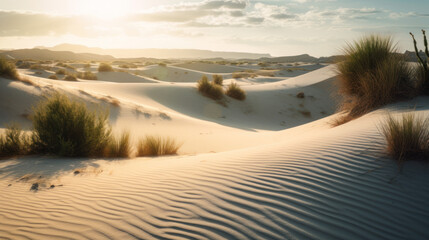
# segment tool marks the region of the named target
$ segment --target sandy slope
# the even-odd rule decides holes
[[[381,113],[375,113],[337,128],[325,129],[321,121],[311,134],[290,136],[286,131],[284,140],[272,145],[215,154],[206,154],[190,157],[177,157],[115,161],[97,160],[86,162],[97,169],[89,168],[87,173],[72,175],[73,169],[84,166],[84,161],[35,158],[1,162],[1,186],[0,235],[7,238],[18,239],[30,238],[117,239],[347,239],[424,239],[429,237],[427,218],[429,214],[429,208],[427,204],[429,182],[426,168],[417,163],[407,164],[400,175],[397,166],[382,154],[383,142],[375,125],[380,119]],[[36,176],[56,176],[46,182],[47,186],[57,184],[53,189],[42,188],[37,192],[29,192],[29,184],[14,181],[27,168]]]
[[[297,77],[270,83],[243,86],[249,96],[244,103],[227,98],[227,108],[200,95],[192,83],[123,83],[99,81],[65,82],[29,76],[38,88],[0,78],[0,124],[17,119],[28,126],[29,122],[22,115],[43,93],[58,89],[86,101],[90,106],[92,102],[110,108],[110,120],[116,129],[131,128],[133,134],[146,133],[172,136],[184,142],[180,156],[123,160],[113,159],[59,159],[47,156],[36,156],[0,161],[0,238],[15,239],[272,239],[429,239],[428,223],[429,177],[426,166],[418,163],[407,163],[400,174],[395,163],[383,155],[384,142],[377,128],[385,111],[380,110],[336,128],[331,128],[329,124],[334,116],[322,118],[333,113],[335,104],[330,94],[335,74],[331,65]],[[422,113],[429,115],[428,98],[420,98],[412,101],[393,105],[393,109],[416,109]],[[29,191],[32,183],[39,183],[39,191]],[[113,98],[120,101],[119,107],[108,104]],[[307,96],[303,99],[296,98],[296,93],[302,91]]]
[[[44,86],[42,90],[60,89],[73,94],[87,102],[106,103],[98,99],[115,99],[121,103],[119,107],[103,104],[110,109],[110,121],[116,130],[130,130],[135,140],[148,134],[174,137],[183,144],[181,154],[216,152],[270,143],[280,138],[276,131],[300,125],[325,117],[334,112],[335,108],[335,103],[330,95],[333,75],[331,67],[327,67],[314,74],[310,73],[301,77],[301,86],[297,87],[281,81],[277,84],[267,84],[242,87],[247,91],[247,100],[242,102],[229,98],[225,99],[226,107],[199,94],[196,89],[195,84],[185,83],[116,83],[120,81],[132,81],[127,79],[128,73],[102,73],[112,82],[106,82],[102,80],[73,82],[53,80],[30,76],[30,79],[39,85]],[[12,114],[5,110],[7,116],[12,115],[4,119],[0,116],[0,123],[5,124],[24,113],[28,112],[36,101],[30,97],[20,96],[20,100],[26,103],[15,106]],[[21,92],[27,95],[27,88],[32,88],[22,84],[14,83],[8,87],[0,88],[0,103],[3,97],[7,102],[14,98],[13,92]],[[297,98],[296,94],[301,91],[306,94],[306,98],[302,99]],[[2,84],[7,85],[8,80],[4,80]],[[20,122],[25,121],[21,116]],[[319,81],[314,81],[315,76]]]

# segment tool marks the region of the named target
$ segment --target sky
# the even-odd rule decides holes
[[[429,30],[429,0],[259,0],[207,0],[203,1],[183,0],[121,0],[117,1],[93,0],[0,0],[0,49],[31,48],[37,46],[52,46],[63,43],[83,44],[90,47],[113,48],[161,48],[204,49],[222,51],[268,53],[274,56],[296,55],[306,53],[317,57],[341,54],[341,49],[347,43],[358,39],[365,35],[375,33],[392,36],[398,44],[399,51],[412,50],[412,42],[408,32],[416,33],[417,39],[422,39],[421,29]]]

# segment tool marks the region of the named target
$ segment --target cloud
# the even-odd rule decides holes
[[[217,9],[221,8],[234,9],[243,9],[246,7],[247,3],[244,1],[223,0],[216,0],[214,1],[206,1],[202,3],[199,7],[201,9]]]
[[[246,23],[253,24],[258,24],[262,23],[265,19],[261,17],[247,17],[246,22]]]

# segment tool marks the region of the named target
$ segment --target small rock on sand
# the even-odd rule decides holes
[[[30,189],[30,190],[37,191],[38,190],[39,184],[37,183],[33,183]]]

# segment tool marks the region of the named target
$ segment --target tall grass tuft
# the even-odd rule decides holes
[[[429,159],[429,122],[427,118],[411,113],[406,113],[399,117],[395,117],[389,114],[379,128],[382,133],[385,137],[387,144],[387,153],[396,160],[400,164],[407,160],[425,160]]]
[[[174,139],[168,137],[166,138],[151,136],[147,136],[143,139],[140,139],[137,146],[137,156],[151,156],[172,155],[177,154],[178,149],[180,148],[181,144],[177,143]]]
[[[112,72],[114,71],[112,67],[112,66],[106,63],[100,63],[99,68],[98,66],[98,71],[101,72]]]
[[[200,92],[205,96],[211,98],[215,100],[219,100],[222,99],[224,92],[223,94],[223,90],[222,86],[209,82],[207,76],[204,75],[197,83],[197,87],[199,92]]]
[[[227,92],[226,90],[226,95],[232,98],[239,100],[245,100],[246,96],[246,95],[245,91],[240,88],[237,84],[233,82],[228,87]]]
[[[10,157],[22,155],[30,153],[31,147],[31,138],[24,133],[18,125],[14,124],[9,126],[4,133],[0,135],[0,157]]]
[[[223,86],[223,77],[220,75],[213,75],[212,78],[213,83],[220,86]]]
[[[34,108],[33,123],[34,132],[33,135],[34,147],[36,152],[43,153],[54,154],[62,156],[75,156],[79,157],[92,156],[102,156],[111,137],[111,129],[108,123],[107,118],[108,114],[97,111],[92,111],[88,110],[84,103],[70,100],[66,95],[56,93],[41,102]]]
[[[17,80],[19,79],[19,75],[14,65],[8,62],[7,60],[0,58],[0,77]]]
[[[111,157],[117,157],[126,158],[130,157],[132,149],[130,141],[130,134],[128,131],[124,131],[119,138],[112,136],[107,147],[106,152],[106,156]]]
[[[360,116],[376,108],[414,95],[415,84],[412,78],[412,69],[397,52],[396,46],[390,37],[384,37],[376,35],[370,35],[348,45],[343,49],[345,57],[344,61],[337,64],[339,84],[339,91],[343,98],[343,103],[340,109],[348,114],[347,118],[352,119]]]

